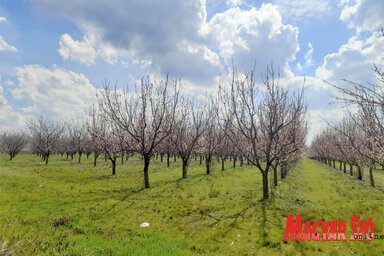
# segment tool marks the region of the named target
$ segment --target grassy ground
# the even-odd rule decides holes
[[[211,176],[204,175],[204,168],[192,160],[188,180],[181,180],[180,162],[171,162],[171,167],[167,168],[165,163],[154,161],[150,169],[151,190],[142,190],[142,162],[135,158],[118,167],[116,176],[111,176],[108,164],[101,161],[98,167],[93,167],[91,159],[78,163],[57,156],[53,157],[49,165],[45,166],[38,158],[32,155],[20,155],[10,162],[4,154],[0,158],[0,240],[8,241],[8,247],[17,255],[206,255],[384,255],[384,239],[371,242],[283,242],[286,215],[302,214],[305,221],[342,219],[348,224],[353,214],[359,214],[363,220],[373,216],[376,232],[384,235],[384,192],[379,188],[370,188],[368,183],[359,181],[326,166],[305,158],[274,191],[274,196],[267,202],[261,202],[261,177],[255,169],[248,167],[232,169],[229,161],[224,172],[218,170],[221,166],[217,163]],[[378,183],[384,181],[382,173],[376,172]],[[144,229],[139,226],[142,222],[149,222],[150,226]]]

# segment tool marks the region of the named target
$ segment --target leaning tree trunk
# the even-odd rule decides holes
[[[373,172],[373,167],[371,166],[370,165],[369,172],[370,183],[372,187],[375,187],[374,179]]]
[[[360,165],[357,165],[357,170],[358,168],[357,174],[357,178],[358,180],[362,180],[363,177],[362,172]]]
[[[95,154],[94,152],[94,160],[93,162],[94,168],[97,164],[97,159],[99,155],[100,154]]]

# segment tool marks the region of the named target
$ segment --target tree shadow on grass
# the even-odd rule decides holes
[[[133,195],[137,194],[144,190],[144,188],[140,188],[136,190],[134,190],[130,189],[130,192],[126,194],[119,200],[115,203],[109,208],[105,211],[105,214],[110,212],[114,209],[117,208],[115,207],[125,201],[128,201],[128,198]],[[132,203],[133,205],[133,202]]]

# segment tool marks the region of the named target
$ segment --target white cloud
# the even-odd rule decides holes
[[[303,70],[302,65],[299,63],[296,64],[296,69],[300,72]]]
[[[257,68],[263,71],[272,63],[276,67],[280,68],[282,76],[291,75],[289,65],[295,58],[295,56],[299,49],[298,42],[298,28],[288,25],[282,24],[282,18],[276,6],[269,4],[263,4],[260,9],[252,8],[248,10],[243,10],[237,7],[231,8],[224,12],[215,14],[208,24],[207,32],[212,41],[218,45],[220,55],[224,60],[226,65],[230,66],[233,59],[239,70],[246,71],[250,70],[256,61]]]
[[[63,16],[73,21],[83,32],[85,36],[81,41],[77,41],[68,35],[62,35],[60,53],[65,59],[70,59],[90,65],[99,59],[106,60],[106,55],[117,56],[113,63],[150,63],[150,70],[164,75],[170,71],[172,75],[179,76],[196,84],[210,85],[215,81],[215,77],[224,71],[231,62],[232,56],[240,69],[247,70],[252,68],[255,60],[259,69],[264,70],[267,64],[273,63],[282,70],[282,75],[292,75],[289,69],[289,63],[293,61],[299,48],[297,40],[298,28],[283,24],[281,15],[276,7],[271,4],[263,4],[260,9],[252,8],[245,10],[235,7],[213,16],[211,20],[207,20],[205,0],[193,0],[181,1],[171,0],[143,2],[117,0],[107,4],[103,0],[90,1],[92,0],[77,1],[70,5],[58,0],[34,0],[35,5],[48,12]],[[231,6],[238,6],[245,1],[239,0],[225,1]],[[108,13],[108,19],[105,19],[105,13]]]
[[[309,128],[309,133],[307,139],[308,144],[312,141],[315,136],[328,126],[327,122],[330,124],[334,124],[340,121],[344,117],[346,112],[347,112],[346,109],[338,105],[338,106],[334,105],[333,108],[327,109],[323,109],[309,110],[308,112],[310,121]]]
[[[3,95],[4,91],[3,87],[2,87],[0,83],[0,107],[5,106],[5,105],[7,102],[5,96]]]
[[[205,0],[197,0],[177,1],[173,0],[153,1],[118,0],[107,3],[102,0],[92,0],[76,1],[70,4],[57,0],[33,0],[36,5],[47,12],[63,16],[71,20],[81,29],[88,40],[83,40],[79,42],[73,40],[67,40],[71,47],[67,47],[62,50],[67,58],[78,59],[74,54],[74,49],[84,51],[91,57],[83,61],[89,64],[96,60],[92,50],[96,50],[98,57],[105,59],[112,56],[118,56],[116,63],[129,60],[142,61],[140,60],[150,61],[153,70],[157,70],[163,74],[176,71],[185,78],[199,82],[210,80],[220,72],[220,68],[211,60],[215,52],[207,48],[200,31],[206,20]],[[192,51],[180,46],[186,44],[193,48],[199,48],[199,51]]]
[[[245,1],[246,0],[225,0],[226,4],[229,6],[233,7],[242,5]]]
[[[81,41],[74,40],[71,36],[67,34],[63,34],[60,39],[60,47],[58,50],[59,54],[66,60],[68,59],[80,63],[87,65],[93,64],[99,59],[103,60],[110,64],[115,64],[118,59],[118,55],[124,55],[124,51],[119,51],[110,45],[106,43],[102,44],[95,39],[93,35],[89,36],[92,38],[89,38],[85,35]]]
[[[83,37],[83,41],[79,41],[73,40],[71,36],[67,34],[63,34],[60,39],[60,47],[58,51],[62,57],[66,60],[66,59],[70,59],[78,62],[84,64],[89,65],[94,63],[97,57],[97,53],[96,51],[91,45],[87,37]]]
[[[25,121],[27,117],[26,113],[23,113],[22,109],[16,109],[14,108],[10,105],[8,100],[10,95],[4,91],[4,87],[2,86],[2,82],[3,82],[0,75],[0,132],[7,130],[17,129],[21,129],[24,128],[25,122]],[[9,84],[6,80],[5,84]]]
[[[321,19],[330,14],[332,9],[331,0],[313,0],[309,1],[297,0],[274,0],[274,3],[278,6],[282,13],[285,19],[293,20],[312,19]]]
[[[17,52],[17,48],[13,46],[8,44],[3,36],[0,35],[0,52]],[[6,21],[6,18],[0,16],[0,23]]]
[[[312,66],[313,64],[313,53],[314,49],[312,44],[310,43],[308,43],[308,48],[306,53],[304,57],[305,62],[305,66],[308,67]]]
[[[340,19],[347,23],[348,27],[356,29],[358,33],[366,31],[375,31],[384,26],[383,16],[384,12],[384,2],[381,0],[357,0],[353,1],[349,1],[342,11],[340,17]]]
[[[316,75],[320,78],[332,82],[340,82],[341,78],[363,83],[368,82],[375,82],[373,79],[373,74],[372,70],[373,64],[379,65],[384,65],[384,37],[378,32],[376,32],[367,38],[359,38],[355,36],[349,39],[347,43],[341,46],[338,52],[329,54],[325,57],[322,65],[316,71]]]
[[[17,48],[13,46],[8,44],[4,38],[4,37],[0,35],[0,53],[1,51],[8,52],[17,52]]]
[[[80,118],[84,116],[87,107],[95,99],[96,89],[84,75],[58,68],[48,69],[38,65],[29,65],[16,68],[16,75],[17,81],[16,88],[10,91],[14,99],[23,101],[28,106],[22,111],[28,111],[28,115],[35,114],[43,114],[63,120],[70,118]]]

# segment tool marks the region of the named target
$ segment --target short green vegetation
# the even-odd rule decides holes
[[[142,189],[142,161],[135,157],[117,166],[117,175],[111,176],[109,163],[99,159],[98,167],[93,167],[91,158],[79,163],[54,155],[47,166],[34,155],[20,155],[10,162],[6,155],[0,155],[0,241],[8,241],[2,251],[11,251],[16,255],[202,255],[384,255],[384,240],[375,240],[371,242],[283,242],[287,214],[303,214],[303,220],[315,221],[321,219],[329,220],[338,219],[344,220],[348,226],[347,234],[351,233],[348,220],[356,213],[363,219],[373,218],[377,234],[384,234],[384,193],[381,186],[384,182],[382,171],[376,171],[377,188],[370,188],[368,181],[358,181],[349,176],[320,163],[304,158],[296,168],[291,170],[285,181],[280,181],[269,201],[262,202],[261,175],[256,169],[248,166],[233,168],[228,160],[225,171],[221,171],[221,164],[216,163],[210,176],[205,174],[204,165],[199,166],[199,161],[192,160],[187,179],[181,180],[181,161],[172,162],[169,168],[158,160],[153,160],[150,169],[151,189]],[[151,226],[144,228],[139,227],[142,222],[148,222]]]

